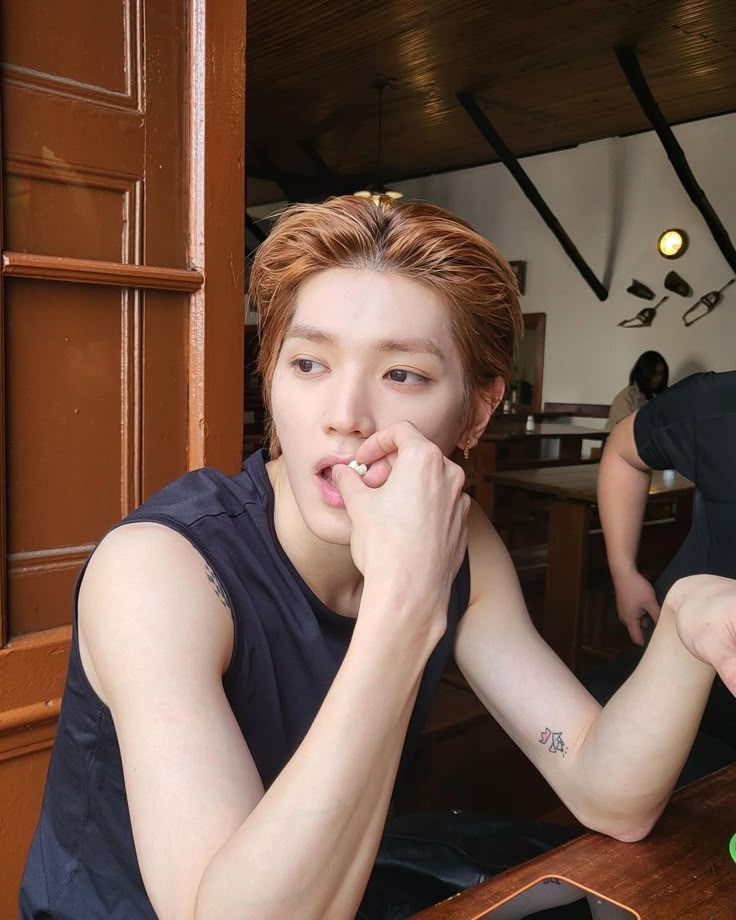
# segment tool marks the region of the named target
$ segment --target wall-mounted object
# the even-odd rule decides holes
[[[520,295],[525,295],[526,269],[526,261],[511,261],[509,264],[516,277]]]
[[[629,293],[637,297],[648,300],[653,300],[655,296],[654,291],[645,284],[635,279],[632,279],[632,284],[625,290]]]
[[[725,290],[736,281],[736,278],[733,278],[721,288],[710,292],[704,295],[683,313],[682,317],[683,323],[686,327],[690,326],[706,316],[722,301]]]
[[[689,239],[687,234],[683,229],[671,228],[664,231],[660,236],[658,240],[657,247],[660,254],[667,259],[673,259],[681,257],[687,250],[689,243]]]
[[[675,271],[671,271],[665,276],[664,283],[664,288],[683,297],[690,297],[692,294],[692,288],[686,280]]]
[[[657,310],[664,302],[668,300],[668,296],[664,295],[653,307],[646,307],[639,311],[636,316],[622,321],[617,324],[619,327],[630,328],[639,328],[651,326],[656,316]]]

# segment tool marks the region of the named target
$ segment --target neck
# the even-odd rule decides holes
[[[280,545],[297,571],[315,595],[329,608],[339,614],[351,617],[357,617],[363,586],[363,576],[354,564],[349,546],[328,543],[315,536],[307,527],[296,503],[283,463],[278,459],[267,463],[267,470],[274,492],[274,526]]]

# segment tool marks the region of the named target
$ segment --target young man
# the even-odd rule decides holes
[[[507,262],[465,223],[430,205],[410,204],[390,210],[350,197],[293,209],[284,215],[256,256],[249,291],[259,310],[264,388],[273,421],[269,461],[259,452],[232,478],[209,469],[192,472],[151,499],[101,541],[81,579],[68,681],[42,812],[21,892],[22,917],[265,920],[288,917],[346,920],[355,916],[373,866],[402,753],[409,753],[450,650],[475,691],[583,823],[624,840],[643,838],[662,812],[692,740],[716,669],[733,669],[736,582],[686,583],[672,591],[657,634],[635,676],[603,711],[533,630],[509,556],[489,523],[463,492],[463,472],[448,456],[473,448],[502,396],[521,322],[516,285]],[[722,630],[702,638],[701,607]]]

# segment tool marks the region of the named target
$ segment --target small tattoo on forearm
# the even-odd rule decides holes
[[[561,732],[553,732],[547,726],[540,736],[539,742],[548,746],[548,750],[552,753],[561,753],[564,759],[568,749],[564,742]]]
[[[231,610],[231,606],[226,592],[220,580],[208,563],[206,563],[206,571],[207,577],[214,589],[217,595],[228,610]]]

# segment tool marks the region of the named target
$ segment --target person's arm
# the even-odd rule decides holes
[[[604,447],[598,478],[598,505],[609,565],[613,581],[619,618],[626,627],[633,642],[640,646],[644,644],[643,622],[646,616],[657,622],[660,608],[652,585],[638,571],[636,561],[642,524],[648,495],[651,471],[639,456],[634,436],[635,413],[617,424]]]
[[[517,578],[505,548],[481,512],[474,508],[470,520],[471,601],[459,627],[455,652],[457,663],[482,702],[542,773],[568,807],[585,826],[623,840],[639,840],[647,834],[664,807],[692,744],[715,673],[713,666],[697,659],[679,639],[673,611],[666,605],[648,649],[633,676],[602,709],[536,632],[528,616]],[[731,626],[736,625],[736,614],[731,610]]]
[[[638,408],[630,386],[620,391],[615,397],[610,407],[608,418],[605,425],[605,430],[610,431],[621,421],[627,417]]]
[[[194,916],[197,920],[298,917],[333,920],[353,919],[368,881],[384,826],[408,723],[429,649],[423,641],[412,641],[404,630],[404,642],[382,630],[362,629],[359,621],[347,655],[304,741],[258,805],[210,861],[199,888]],[[400,598],[391,586],[364,593],[359,616],[367,619],[379,614],[385,623],[389,610],[400,620],[422,614]]]
[[[266,793],[224,693],[221,681],[232,651],[232,618],[209,580],[205,561],[183,537],[159,525],[128,525],[111,532],[96,551],[85,575],[79,602],[81,644],[85,668],[95,689],[111,710],[119,740],[136,851],[146,889],[158,917],[195,920],[299,917],[308,920],[347,920],[354,916],[373,865],[412,708],[426,661],[445,629],[450,586],[461,561],[466,539],[467,497],[462,495],[462,473],[415,433],[405,435],[389,482],[366,502],[358,476],[344,467],[333,472],[354,518],[352,549],[366,575],[358,620],[347,655],[303,743]]]

